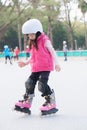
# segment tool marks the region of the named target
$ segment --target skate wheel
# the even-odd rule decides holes
[[[47,111],[41,111],[41,114],[42,116],[45,115],[55,114],[58,110],[57,108],[52,108],[54,109],[51,109]]]
[[[14,110],[18,111],[19,112],[25,113],[30,115],[31,114],[31,110],[30,110],[27,108],[22,108],[18,106],[15,106]]]
[[[23,112],[30,115],[31,114],[31,110],[30,110],[27,108],[23,108],[22,111]]]
[[[22,110],[19,106],[15,106],[14,110],[21,112],[22,112]]]

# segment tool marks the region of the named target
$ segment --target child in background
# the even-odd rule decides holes
[[[63,47],[64,57],[64,61],[67,61],[67,46],[66,41],[63,41]]]
[[[19,58],[19,48],[16,46],[14,50],[14,61],[15,59],[18,60]]]
[[[12,64],[10,55],[11,55],[10,49],[9,49],[8,45],[5,45],[4,47],[4,51],[3,52],[5,56],[5,64],[7,64],[7,60],[9,60],[10,64]]]

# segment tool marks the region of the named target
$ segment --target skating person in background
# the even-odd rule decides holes
[[[27,44],[25,52],[26,54],[26,61],[30,56],[30,50],[28,45]]]
[[[34,95],[35,86],[38,80],[38,90],[43,94],[40,96],[44,97],[45,101],[45,103],[41,106],[40,111],[41,109],[42,114],[49,114],[54,113],[58,111],[58,109],[56,109],[56,105],[55,96],[54,90],[50,88],[49,84],[48,86],[48,81],[50,73],[50,72],[54,70],[54,67],[56,71],[60,71],[61,69],[58,63],[58,58],[54,49],[49,38],[44,34],[42,25],[40,21],[36,19],[31,19],[29,20],[23,24],[22,29],[22,33],[27,35],[28,39],[28,41],[30,52],[30,57],[29,61],[23,62],[22,61],[18,62],[19,67],[23,67],[29,64],[30,64],[31,68],[31,74],[25,83],[25,85],[26,91],[24,95],[24,99],[20,101],[18,101],[15,105],[15,110],[17,110],[23,112],[27,112],[31,107]]]
[[[7,60],[9,60],[10,64],[12,64],[11,59],[11,53],[9,48],[8,45],[5,45],[4,47],[4,51],[3,52],[5,56],[5,64],[7,64]]]
[[[16,46],[14,50],[14,60],[18,60],[19,58],[19,48]]]
[[[63,47],[64,57],[64,61],[67,61],[67,46],[66,41],[63,41]]]

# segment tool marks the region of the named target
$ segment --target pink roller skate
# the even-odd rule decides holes
[[[16,103],[15,102],[15,106],[14,110],[19,111],[25,113],[31,114],[30,108],[31,108],[32,101],[34,96],[34,94],[29,95],[27,98],[26,98],[23,100],[21,100]],[[26,96],[25,94],[24,97]]]
[[[41,115],[46,115],[56,113],[58,110],[56,107],[55,99],[54,90],[51,95],[45,96],[45,98],[46,102],[44,103],[40,109],[41,111]]]

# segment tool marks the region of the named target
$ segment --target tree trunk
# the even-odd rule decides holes
[[[21,26],[19,21],[18,23],[18,38],[19,46],[20,52],[22,50],[21,39]]]
[[[27,38],[25,34],[24,36],[24,52],[26,50],[27,40]]]
[[[87,27],[85,19],[85,14],[83,14],[84,18],[84,24],[85,36],[85,46],[87,50]]]
[[[67,4],[65,4],[65,11],[66,19],[67,27],[68,37],[67,35],[68,41],[72,50],[75,49],[73,35],[73,31],[70,18],[70,10]]]
[[[50,17],[48,17],[48,31],[47,35],[48,35],[53,45],[53,38],[52,33],[52,29]]]
[[[70,47],[72,50],[75,49],[73,38],[73,34],[72,29],[69,25],[67,28],[68,35],[67,35],[69,46],[70,44]]]

